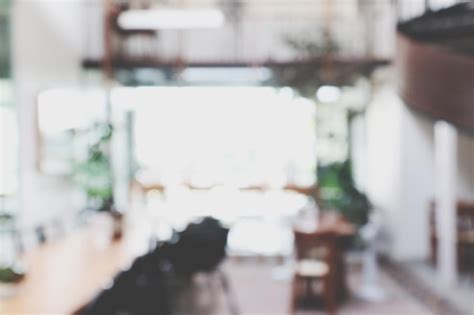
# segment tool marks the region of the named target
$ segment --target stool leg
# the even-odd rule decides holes
[[[291,294],[290,307],[289,314],[291,315],[295,314],[297,308],[298,294],[298,278],[296,275],[293,279],[291,289]]]
[[[324,285],[324,293],[323,291],[324,303],[325,307],[328,314],[336,314],[336,299],[335,292],[334,283],[333,279],[329,276],[326,276],[324,280],[323,287]]]
[[[312,278],[309,278],[305,279],[305,294],[306,298],[310,299],[311,298],[313,294],[313,290],[312,286],[313,282],[312,283]]]

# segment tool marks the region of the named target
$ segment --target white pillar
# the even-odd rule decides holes
[[[457,189],[456,185],[457,179],[457,146],[458,138],[457,131],[455,127],[445,122],[437,122],[434,127],[435,135],[435,191],[436,213],[436,230],[438,238],[438,271],[440,279],[444,284],[449,285],[455,284],[457,276],[456,237],[456,209]]]

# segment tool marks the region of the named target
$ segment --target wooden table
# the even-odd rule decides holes
[[[348,289],[346,277],[346,269],[345,265],[344,252],[350,241],[356,232],[355,226],[338,214],[330,212],[322,212],[318,219],[318,222],[314,230],[308,231],[309,230],[301,231],[295,226],[295,229],[305,233],[317,240],[326,243],[331,250],[329,263],[335,267],[335,286],[337,289],[336,293],[339,300],[348,296]]]
[[[105,237],[99,233],[104,233],[100,225],[90,224],[76,230],[61,240],[48,242],[26,253],[22,259],[27,269],[25,279],[18,284],[18,293],[12,297],[0,299],[0,315],[33,314],[72,314],[88,302],[106,286],[110,284],[114,276],[120,271],[128,267],[135,258],[147,251],[147,235],[139,233],[139,229],[126,229],[124,235],[121,240],[100,244],[100,239]]]
[[[153,191],[158,191],[162,193],[166,192],[167,186],[152,176],[146,176],[144,173],[135,177],[132,182],[131,187],[135,188],[141,192],[145,197],[148,192]],[[298,193],[309,196],[313,196],[317,193],[318,187],[316,186],[304,186],[289,185],[282,187],[282,190],[288,191],[292,191]],[[262,185],[257,185],[251,186],[240,187],[236,189],[243,191],[257,191],[261,192],[271,190],[273,190],[273,188]],[[188,182],[186,182],[181,184],[191,190],[209,190],[213,188],[222,186],[218,184],[207,187],[198,187]]]

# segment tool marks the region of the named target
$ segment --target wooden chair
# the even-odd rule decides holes
[[[294,231],[295,242],[297,261],[292,286],[290,310],[290,314],[294,314],[297,309],[298,303],[301,298],[301,285],[304,285],[305,296],[310,297],[314,292],[314,284],[318,282],[322,285],[322,291],[320,295],[323,299],[326,311],[330,314],[333,314],[335,310],[336,298],[334,271],[333,254],[334,250],[332,242],[330,238],[322,236],[315,237],[315,235],[298,231]]]
[[[456,229],[457,235],[456,244],[458,271],[463,272],[474,272],[474,203],[471,203],[459,201],[457,204],[456,213]],[[434,202],[431,202],[429,216],[431,256],[431,261],[435,266],[437,262],[438,238],[436,228],[436,206]]]

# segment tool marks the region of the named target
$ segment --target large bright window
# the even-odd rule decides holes
[[[315,177],[316,158],[315,147],[315,105],[311,100],[295,97],[290,89],[286,88],[281,89],[257,87],[162,87],[158,88],[125,88],[115,89],[112,94],[112,103],[116,109],[130,110],[135,113],[134,133],[135,153],[138,164],[147,174],[156,176],[156,180],[165,184],[189,183],[194,186],[209,187],[216,185],[225,185],[237,187],[258,186],[281,187],[286,185],[307,186],[313,184]]]

